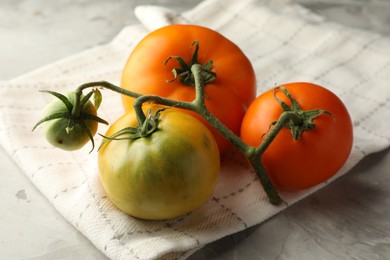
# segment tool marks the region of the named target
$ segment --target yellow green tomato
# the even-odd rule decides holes
[[[173,218],[187,213],[199,207],[209,199],[213,192],[220,172],[220,161],[218,148],[214,137],[204,125],[194,117],[175,109],[170,108],[161,112],[159,117],[157,130],[148,136],[134,139],[109,140],[102,145],[98,154],[98,163],[101,181],[108,196],[117,207],[128,214],[138,218],[155,220]],[[137,119],[134,111],[130,110],[115,122],[108,130],[105,136],[111,136],[115,133],[125,128],[138,126]],[[157,112],[157,107],[153,107],[153,113]]]
[[[77,150],[84,146],[87,142],[91,141],[92,136],[96,134],[98,126],[98,122],[90,117],[96,117],[97,112],[95,107],[92,102],[88,100],[82,107],[80,117],[76,118],[72,117],[70,107],[65,104],[62,100],[58,98],[50,102],[45,108],[43,112],[43,117],[49,117],[54,115],[58,115],[58,117],[51,120],[45,121],[45,137],[50,144],[61,149],[69,151]],[[75,97],[74,92],[70,92],[64,95],[72,106],[75,104]]]

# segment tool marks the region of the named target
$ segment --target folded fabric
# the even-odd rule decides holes
[[[41,118],[41,109],[52,97],[37,91],[43,89],[67,92],[86,82],[104,80],[117,84],[120,78],[121,70],[132,48],[151,30],[172,23],[194,23],[217,30],[237,44],[246,54],[252,62],[258,79],[258,94],[278,84],[297,81],[314,82],[330,89],[343,100],[351,114],[354,126],[354,144],[350,158],[334,179],[344,174],[366,155],[387,148],[390,143],[390,124],[388,120],[389,111],[390,89],[388,85],[390,72],[390,39],[383,36],[334,24],[289,1],[245,0],[207,0],[188,12],[180,14],[168,9],[150,6],[139,7],[135,10],[142,24],[128,26],[111,42],[41,68],[12,80],[0,83],[2,102],[0,109],[0,144],[28,177],[63,216],[86,236],[105,254],[112,259],[184,259],[196,250],[210,242],[260,223],[327,184],[332,180],[310,189],[298,192],[285,192],[281,194],[285,203],[279,206],[273,206],[269,204],[259,182],[240,154],[231,153],[223,157],[221,177],[212,198],[200,208],[185,216],[165,221],[147,221],[134,218],[123,213],[114,206],[106,196],[99,182],[95,152],[89,153],[90,145],[77,152],[66,152],[53,148],[44,140],[41,128],[31,133],[32,126]],[[99,115],[112,123],[123,113],[118,94],[103,90],[104,99]],[[98,132],[105,133],[106,127],[101,125]],[[96,143],[101,142],[96,136]]]

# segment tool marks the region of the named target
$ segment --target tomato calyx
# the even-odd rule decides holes
[[[284,126],[289,129],[291,133],[294,140],[298,140],[303,132],[311,130],[317,126],[313,120],[324,113],[333,117],[332,113],[326,110],[317,109],[311,110],[303,110],[300,106],[298,102],[294,99],[287,89],[282,86],[278,87],[274,88],[274,96],[277,101],[280,105],[284,112],[289,112],[290,114],[289,119]],[[276,93],[279,89],[283,91],[284,95],[290,100],[291,106],[284,102],[276,96]],[[276,123],[275,121],[273,125]]]
[[[101,95],[100,90],[94,89],[81,99],[75,98],[73,102],[66,96],[60,93],[52,91],[46,90],[41,90],[41,92],[47,93],[52,95],[58,99],[52,102],[59,102],[63,104],[63,106],[58,106],[48,111],[49,115],[46,116],[37,122],[34,126],[32,130],[33,131],[40,125],[47,122],[54,120],[62,120],[67,121],[65,129],[64,129],[66,134],[69,135],[77,128],[81,128],[88,137],[92,144],[91,152],[94,148],[94,142],[93,135],[86,121],[93,121],[97,123],[102,123],[108,125],[108,122],[94,114],[88,112],[88,102],[92,95],[94,95],[94,101],[95,101],[93,106],[97,109],[100,105],[101,101]],[[60,135],[57,138],[57,142],[60,146],[62,144],[63,140]],[[52,129],[54,135],[58,134],[56,130]],[[77,95],[76,91],[71,93],[70,95]]]
[[[150,109],[148,115],[145,120],[136,127],[127,127],[122,129],[117,132],[116,132],[110,136],[107,136],[101,135],[101,136],[106,139],[102,142],[101,147],[106,143],[113,140],[134,140],[140,138],[144,138],[149,136],[158,130],[158,125],[160,120],[160,116],[161,112],[165,110],[165,108],[161,109],[160,109],[154,114],[152,113],[152,109]]]
[[[174,78],[166,81],[171,82],[178,80],[183,84],[188,86],[195,87],[195,79],[191,69],[194,64],[199,64],[198,59],[199,45],[199,41],[194,41],[191,46],[191,47],[195,46],[190,63],[185,62],[183,58],[179,56],[169,56],[167,60],[164,63],[165,66],[171,59],[175,59],[179,63],[180,67],[174,68],[172,71]],[[205,64],[201,64],[201,72],[203,81],[205,85],[215,80],[216,76],[216,73],[212,71],[213,60],[208,60]]]

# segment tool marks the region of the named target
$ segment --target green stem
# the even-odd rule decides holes
[[[271,204],[275,205],[279,205],[282,201],[282,199],[281,198],[268,177],[267,173],[262,163],[261,162],[261,157],[259,157],[255,154],[251,154],[253,155],[248,156],[248,160],[249,160],[261,184],[263,188],[266,193]]]
[[[144,95],[139,97],[135,100],[133,105],[135,112],[137,116],[138,123],[139,125],[143,125],[143,124],[146,119],[146,117],[142,109],[143,104],[148,102],[162,105],[172,107],[182,108],[187,110],[194,111],[196,110],[196,108],[193,103],[194,102],[187,102],[175,100],[170,99],[154,95]]]
[[[205,102],[205,85],[203,77],[201,76],[202,72],[202,68],[200,64],[194,64],[191,68],[191,72],[192,72],[194,76],[195,90],[195,99],[193,102],[198,106],[200,110],[207,110]]]
[[[78,89],[75,92],[75,102],[71,113],[75,118],[79,118],[81,111],[81,101],[82,91]]]
[[[264,139],[260,144],[253,152],[255,155],[260,157],[265,151],[269,146],[280,131],[286,124],[289,120],[291,120],[295,121],[300,120],[299,116],[296,113],[287,111],[282,113],[272,128],[268,133]]]
[[[126,90],[113,84],[106,81],[98,81],[96,82],[91,82],[80,85],[80,86],[76,89],[81,91],[87,88],[96,87],[100,87],[111,90],[120,94],[123,95],[129,96],[135,98],[142,96],[141,94]]]
[[[268,133],[264,139],[260,144],[260,145],[255,148],[250,150],[246,155],[263,187],[263,188],[272,204],[277,205],[281,203],[281,199],[278,193],[273,186],[262,163],[261,162],[261,158],[263,154],[275,138],[284,127],[289,120],[293,120],[295,121],[300,119],[299,116],[292,112],[283,112],[277,121],[274,126]]]
[[[198,113],[220,133],[245,154],[249,160],[269,199],[272,204],[276,205],[280,204],[282,200],[278,193],[272,184],[260,160],[261,155],[264,151],[262,145],[263,144],[264,148],[268,147],[270,143],[281,129],[286,121],[290,119],[288,114],[282,118],[282,122],[276,124],[277,128],[273,128],[271,132],[272,136],[268,139],[268,135],[265,141],[256,149],[246,144],[236,135],[215,117],[210,112],[206,107],[204,100],[205,98],[204,83],[202,79],[201,72],[202,68],[198,63],[190,67],[194,77],[196,92],[196,97],[193,103],[197,109],[196,112]]]
[[[76,99],[76,104],[80,104],[81,93],[84,89],[92,87],[102,87],[111,90],[120,94],[135,98],[134,107],[140,127],[144,124],[146,117],[142,109],[142,105],[147,102],[150,102],[166,106],[180,108],[192,111],[197,113],[201,116],[222,135],[246,155],[249,160],[265,191],[271,203],[275,205],[279,204],[282,200],[269,179],[260,159],[262,154],[285,124],[292,116],[287,112],[283,113],[281,117],[262,143],[256,148],[250,146],[246,144],[236,135],[215,117],[206,107],[205,100],[204,82],[202,78],[202,66],[198,64],[195,64],[190,68],[194,76],[196,96],[194,101],[188,102],[174,100],[154,95],[143,95],[123,89],[108,82],[104,81],[87,83],[78,87],[76,96],[78,103]],[[77,112],[77,107],[73,109]]]
[[[135,98],[141,97],[142,95],[122,88],[115,85],[106,81],[99,81],[95,82],[89,82],[81,85],[76,89],[75,94],[75,101],[74,106],[72,110],[72,115],[78,118],[80,114],[81,110],[81,100],[82,92],[84,89],[97,87],[101,87],[107,89],[108,89],[117,93]]]
[[[194,76],[196,96],[193,102],[195,104],[196,112],[199,114],[211,125],[222,135],[245,154],[247,154],[251,148],[247,145],[236,135],[228,128],[215,117],[211,113],[207,108],[205,102],[205,89],[204,82],[201,75],[202,69],[201,65],[195,64],[190,68]]]

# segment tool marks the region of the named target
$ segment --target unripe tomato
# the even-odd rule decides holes
[[[161,112],[157,130],[148,136],[134,139],[110,140],[101,145],[98,155],[98,164],[101,182],[108,196],[118,208],[132,216],[144,219],[169,219],[185,214],[199,207],[209,199],[213,192],[219,175],[220,167],[219,151],[215,140],[209,130],[197,119],[176,109],[168,109]],[[124,128],[136,127],[138,123],[134,110],[130,110],[111,125],[106,134],[107,138]],[[156,112],[156,106],[152,110]]]
[[[98,121],[85,119],[81,121],[79,120],[72,120],[69,116],[55,119],[45,122],[45,137],[50,144],[64,150],[71,151],[79,149],[91,140],[85,128],[88,128],[92,136],[96,134],[98,126]],[[45,108],[42,115],[45,117],[58,113],[70,114],[69,110],[63,102],[59,99],[53,99]],[[88,114],[96,116],[97,112],[95,107],[92,102],[89,101],[83,106],[82,113]],[[70,92],[65,95],[72,105],[75,103],[75,97],[74,92]]]

